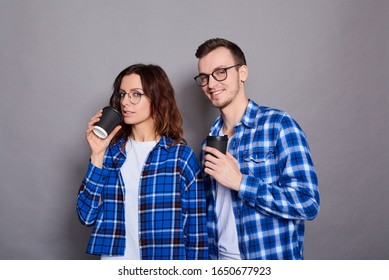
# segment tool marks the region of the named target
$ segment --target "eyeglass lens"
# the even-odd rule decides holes
[[[139,103],[143,94],[137,91],[132,91],[127,93],[123,91],[119,91],[118,94],[120,100],[124,100],[123,99],[126,95],[128,99],[131,103],[135,105]]]
[[[217,81],[224,81],[227,77],[227,70],[237,66],[240,66],[240,64],[239,64],[224,68],[220,68],[215,70],[210,74],[201,74],[195,77],[195,79],[198,85],[200,86],[204,86],[208,84],[209,82],[209,78],[212,74],[212,77]]]

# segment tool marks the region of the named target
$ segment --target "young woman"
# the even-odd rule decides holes
[[[103,110],[98,111],[90,120],[86,134],[86,138],[91,150],[91,156],[87,172],[79,191],[77,202],[78,217],[82,223],[93,228],[87,249],[87,253],[99,255],[104,259],[208,259],[208,247],[206,221],[206,203],[199,165],[193,150],[187,145],[183,137],[182,118],[176,103],[174,90],[164,70],[156,65],[135,64],[125,69],[117,76],[114,82],[110,105],[122,113],[124,121],[105,139],[98,138],[92,131],[95,123],[99,121]]]

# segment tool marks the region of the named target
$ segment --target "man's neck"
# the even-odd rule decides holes
[[[232,103],[228,106],[220,110],[222,118],[223,118],[223,134],[228,136],[230,139],[234,133],[234,128],[236,124],[240,122],[246,110],[249,100],[244,96],[242,96],[242,98],[237,99]]]

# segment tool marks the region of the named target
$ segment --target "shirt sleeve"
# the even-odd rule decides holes
[[[242,200],[265,215],[269,215],[287,219],[314,219],[318,213],[320,203],[319,199],[318,182],[306,137],[304,133],[296,122],[289,115],[284,115],[276,126],[276,131],[278,134],[274,151],[274,172],[271,176],[278,180],[265,180],[262,178],[256,177],[251,174],[243,174],[240,189],[238,195]]]
[[[182,203],[182,209],[184,217],[184,229],[186,252],[186,259],[208,259],[208,240],[206,220],[206,201],[203,183],[199,165],[194,153],[190,150],[187,161],[183,163],[183,175],[184,187]]]
[[[108,174],[107,170],[98,168],[91,163],[89,163],[86,175],[83,180],[80,186],[77,199],[77,211],[80,222],[88,226],[93,225],[96,220],[99,213],[101,209],[102,201],[102,193],[105,182]]]

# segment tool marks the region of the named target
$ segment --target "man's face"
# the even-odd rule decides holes
[[[215,108],[223,109],[232,103],[236,99],[235,97],[240,94],[244,94],[243,85],[245,78],[241,75],[240,66],[236,66],[226,70],[227,74],[227,78],[222,81],[218,81],[211,75],[210,75],[208,84],[202,87],[202,89]],[[231,53],[227,48],[219,47],[198,60],[198,67],[199,73],[210,74],[219,68],[226,68],[235,65],[236,63]]]

